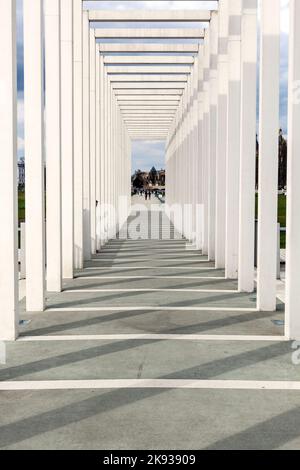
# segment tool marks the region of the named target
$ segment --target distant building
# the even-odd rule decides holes
[[[25,163],[24,158],[23,158],[19,160],[18,165],[18,185],[19,189],[23,190],[25,187]]]
[[[132,177],[132,187],[139,189],[148,189],[152,188],[153,189],[163,187],[165,186],[165,170],[162,169],[158,172],[154,167],[148,172],[142,172],[141,170],[137,170]]]
[[[17,175],[18,183],[18,187],[20,190],[24,190],[25,188],[25,162],[24,158],[21,158],[18,162],[18,171]],[[44,179],[45,189],[46,187],[46,164],[44,164]]]
[[[158,182],[159,186],[165,186],[166,180],[165,174],[165,170],[161,169],[163,170],[158,171]]]

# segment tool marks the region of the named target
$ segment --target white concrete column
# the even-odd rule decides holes
[[[238,257],[239,235],[239,189],[240,167],[240,112],[241,90],[241,22],[242,0],[231,0],[229,3],[229,27],[228,50],[228,70],[229,74],[228,91],[228,118],[227,137],[226,192],[226,228],[225,265],[226,277],[230,279],[238,279]]]
[[[260,147],[259,154],[259,198],[258,221],[258,276],[257,287],[258,309],[265,311],[276,311],[277,244],[278,183],[278,142],[279,120],[280,56],[280,0],[262,0],[261,5],[261,31],[260,86],[260,119],[259,142]]]
[[[198,61],[198,130],[197,128],[198,136],[198,144],[197,167],[196,171],[197,175],[197,214],[196,218],[197,228],[196,226],[197,236],[196,245],[197,249],[202,250],[203,244],[203,212],[202,208],[203,200],[203,172],[202,168],[203,164],[203,105],[204,107],[203,98],[203,45],[199,46]]]
[[[109,82],[108,77],[106,71],[104,71],[104,118],[105,132],[104,141],[105,145],[104,152],[104,193],[103,216],[104,243],[106,244],[108,240],[109,218],[107,207],[109,200],[108,187],[109,189],[109,174],[108,170],[109,154],[109,97]]]
[[[0,281],[0,300],[1,304],[0,323],[0,340],[15,340],[18,334],[18,237],[17,184],[17,88],[16,65],[16,5],[15,0],[0,0],[0,6],[1,10],[0,21],[1,60],[0,77],[0,150],[1,154],[0,163],[0,189],[1,193],[0,200],[1,215],[0,246],[0,264],[1,268]]]
[[[209,86],[210,90],[209,103],[209,152],[208,175],[208,218],[209,228],[208,251],[208,258],[211,260],[215,260],[215,237],[216,215],[216,162],[217,140],[217,109],[218,87],[217,73],[218,59],[218,12],[212,12],[212,16],[210,24],[210,69]]]
[[[74,147],[74,265],[75,269],[83,269],[83,113],[83,81],[82,58],[83,54],[82,35],[83,24],[82,23],[82,0],[73,0],[73,21],[74,34],[73,45],[74,87],[74,139],[73,143]]]
[[[23,5],[24,37],[24,105],[25,117],[24,128],[25,132],[26,184],[26,285],[26,307],[28,311],[36,312],[44,310],[45,304],[45,208],[44,185],[45,160],[44,149],[44,78],[43,55],[43,0],[24,0]]]
[[[208,255],[209,226],[208,217],[208,181],[209,159],[209,81],[210,49],[210,31],[208,28],[205,32],[204,45],[204,104],[203,127],[203,162],[202,169],[203,173],[202,177],[203,181],[203,248],[202,250],[204,255]]]
[[[91,205],[90,168],[90,40],[89,15],[88,11],[83,11],[83,65],[82,63],[83,70],[83,236],[84,260],[88,260],[91,259]]]
[[[198,224],[197,226],[198,218],[197,208],[198,200],[198,187],[201,183],[198,178],[199,174],[199,131],[198,127],[199,123],[199,113],[198,88],[198,83],[199,67],[198,62],[199,58],[198,55],[195,58],[193,69],[193,88],[192,115],[192,121],[193,125],[192,129],[193,147],[193,162],[192,169],[193,191],[192,195],[193,213],[193,241],[196,248],[198,236]]]
[[[241,157],[240,166],[240,205],[239,209],[240,213],[239,238],[239,290],[246,292],[253,292],[254,288],[254,272],[255,218],[255,184],[256,162],[256,125],[257,113],[256,100],[257,82],[256,78],[257,72],[257,0],[243,0],[241,53],[242,61],[241,90],[241,149],[240,153]]]
[[[93,29],[90,29],[90,101],[90,211],[91,215],[90,219],[91,229],[91,253],[95,255],[97,250],[96,241],[96,199],[97,201],[96,190],[97,172],[96,157],[97,146],[96,135],[97,131],[96,126],[96,119],[97,101],[98,97],[96,93],[96,70],[98,70],[96,66],[96,47],[95,34]],[[99,62],[99,52],[98,54],[98,64]]]
[[[60,292],[62,288],[62,221],[61,204],[62,200],[61,193],[61,92],[60,45],[60,0],[44,0],[45,32],[45,97],[46,117],[45,121],[46,137],[46,173],[47,177],[46,184],[46,199],[47,253],[47,289],[51,292]]]
[[[300,161],[299,157],[300,151],[300,99],[299,95],[300,73],[300,31],[299,27],[300,9],[300,4],[298,0],[290,0],[290,29],[289,34],[290,46],[289,59],[290,63],[289,68],[289,99],[288,136],[288,177],[287,186],[288,190],[287,199],[287,230],[286,253],[286,322],[285,333],[288,338],[300,340],[300,291],[299,287],[300,283],[299,267],[300,259],[300,223],[299,212],[300,190]]]
[[[101,247],[101,216],[100,212],[101,196],[101,138],[100,115],[100,79],[101,81],[100,72],[100,51],[99,46],[100,45],[96,44],[95,49],[95,134],[96,147],[95,154],[95,162],[96,166],[95,185],[96,183],[95,199],[98,201],[96,211],[96,251],[100,251]]]
[[[229,0],[219,0],[219,35],[218,58],[218,86],[217,109],[217,131],[216,182],[216,233],[215,258],[216,268],[225,269],[225,249],[226,227],[226,172],[227,126],[228,82],[228,39],[229,17]]]
[[[185,207],[185,233],[188,240],[191,241],[192,237],[192,223],[191,198],[190,200],[192,188],[191,173],[190,169],[192,164],[191,146],[190,125],[191,118],[190,113],[191,89],[191,78],[189,75],[187,86],[187,90],[185,104],[185,114],[184,119],[185,139],[184,154],[185,166],[185,201],[184,199]]]
[[[108,148],[107,171],[107,178],[108,186],[107,184],[108,194],[108,202],[109,206],[108,215],[108,230],[107,235],[109,240],[111,236],[112,220],[112,213],[111,209],[112,199],[112,136],[113,138],[112,129],[112,106],[111,87],[110,80],[108,80]]]
[[[24,222],[20,224],[20,257],[19,261],[20,265],[20,277],[19,275],[20,280],[22,280],[26,279],[26,225]]]
[[[73,279],[74,259],[74,192],[73,169],[73,0],[61,0],[61,144],[62,166],[62,250],[63,278],[68,279]]]
[[[183,175],[182,196],[182,202],[184,211],[183,212],[183,231],[184,235],[187,239],[189,238],[188,229],[188,205],[187,207],[188,200],[187,195],[188,191],[187,187],[188,183],[187,170],[187,157],[189,157],[187,141],[187,109],[188,103],[189,83],[187,83],[187,87],[183,99],[182,129],[182,139],[181,162],[181,174]]]
[[[115,109],[112,90],[111,91],[111,168],[111,202],[112,210],[115,205],[115,162],[116,148],[117,132],[115,118]],[[113,209],[111,212],[111,228],[110,239],[115,236],[114,217]]]
[[[98,243],[98,249],[100,249],[104,243],[104,230],[103,207],[105,199],[105,151],[106,145],[105,122],[105,82],[104,63],[103,56],[100,56],[100,64],[99,85],[100,89],[99,104],[100,133],[100,145],[99,149],[100,167],[100,189],[99,193],[100,197],[99,199],[100,229],[100,235]]]

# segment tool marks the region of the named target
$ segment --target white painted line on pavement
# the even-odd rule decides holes
[[[236,308],[214,307],[180,307],[166,306],[162,307],[158,306],[141,306],[135,307],[129,306],[127,307],[117,306],[115,307],[82,307],[78,308],[74,307],[64,308],[48,308],[44,311],[51,312],[97,312],[106,311],[110,312],[123,311],[195,311],[207,311],[230,312],[240,312],[251,313],[260,311],[256,308]]]
[[[171,279],[178,280],[220,280],[225,281],[226,279],[225,277],[199,276],[144,276],[78,276],[74,278],[75,280],[79,279],[81,280],[85,279],[90,280],[99,280],[104,279],[102,280],[117,279],[129,279],[127,280],[134,279],[146,280],[153,279],[158,279],[163,280],[161,279],[173,280]],[[228,281],[231,282],[235,282],[233,281]]]
[[[187,267],[171,266],[172,267],[167,266],[163,267],[155,266],[137,266],[139,267],[133,266],[110,266],[104,267],[98,266],[100,267],[85,267],[84,269],[85,271],[92,270],[102,270],[117,269],[132,270],[136,269],[137,270],[146,269],[161,270],[165,269],[172,270],[200,270],[198,271],[205,270],[210,270],[214,271],[217,269],[214,267],[193,267],[185,266]]]
[[[112,334],[106,335],[71,335],[49,336],[23,336],[18,338],[17,342],[32,342],[69,341],[111,341],[134,340],[144,340],[149,341],[162,340],[167,341],[171,340],[188,341],[218,341],[241,342],[245,341],[250,342],[283,342],[287,341],[287,338],[283,336],[259,336],[237,335],[209,335],[187,334]]]
[[[186,292],[193,293],[233,293],[237,294],[239,290],[224,290],[210,289],[212,290],[206,289],[191,289],[187,288],[179,289],[168,289],[160,288],[154,289],[146,288],[124,289],[100,289],[102,288],[94,289],[87,289],[84,288],[80,289],[72,289],[68,290],[68,289],[64,290],[63,293],[71,294],[76,293],[76,294],[81,293],[116,293],[121,292],[119,293],[124,293],[129,292],[127,293],[143,292],[147,293],[148,292],[173,292],[182,293]]]
[[[300,381],[268,381],[214,380],[202,380],[158,379],[115,379],[113,380],[64,380],[42,381],[14,381],[0,382],[0,390],[6,391],[62,390],[68,390],[117,389],[199,389],[232,390],[271,390],[284,391],[291,390],[300,391]]]

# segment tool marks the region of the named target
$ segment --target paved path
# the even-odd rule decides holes
[[[217,270],[201,253],[191,249],[169,224],[161,206],[155,202],[161,217],[151,219],[152,212],[132,213],[130,220],[134,225],[127,229],[131,239],[113,240],[76,275],[75,279],[64,283],[64,292],[58,295],[48,294],[46,313],[22,312],[22,319],[28,322],[22,327],[20,341],[7,344],[7,364],[0,367],[0,449],[181,449],[300,448],[300,368],[292,363],[290,343],[284,341],[282,324],[283,314],[281,304],[275,313],[257,312],[255,308],[256,296],[238,293],[236,282],[226,280],[222,270]],[[159,231],[159,238],[146,239],[146,235]],[[132,239],[138,232],[142,238]],[[151,226],[145,226],[150,216]]]

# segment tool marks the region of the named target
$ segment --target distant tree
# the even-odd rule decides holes
[[[144,186],[144,181],[142,173],[140,170],[137,170],[133,176],[132,183],[133,183],[133,187],[140,189],[141,188]]]
[[[287,182],[287,142],[283,135],[282,129],[279,129],[278,144],[278,154],[279,158],[278,169],[278,189],[282,189],[286,186]],[[259,154],[260,152],[258,139],[256,136],[256,186],[258,189],[259,179]]]
[[[258,137],[256,133],[256,189],[258,189],[259,172],[259,148]]]
[[[157,171],[155,167],[152,167],[152,168],[149,173],[149,179],[152,184],[155,185],[157,181]]]
[[[283,135],[282,129],[280,129],[279,134],[279,164],[278,181],[278,185],[279,189],[282,189],[286,187],[287,183],[287,142]]]

